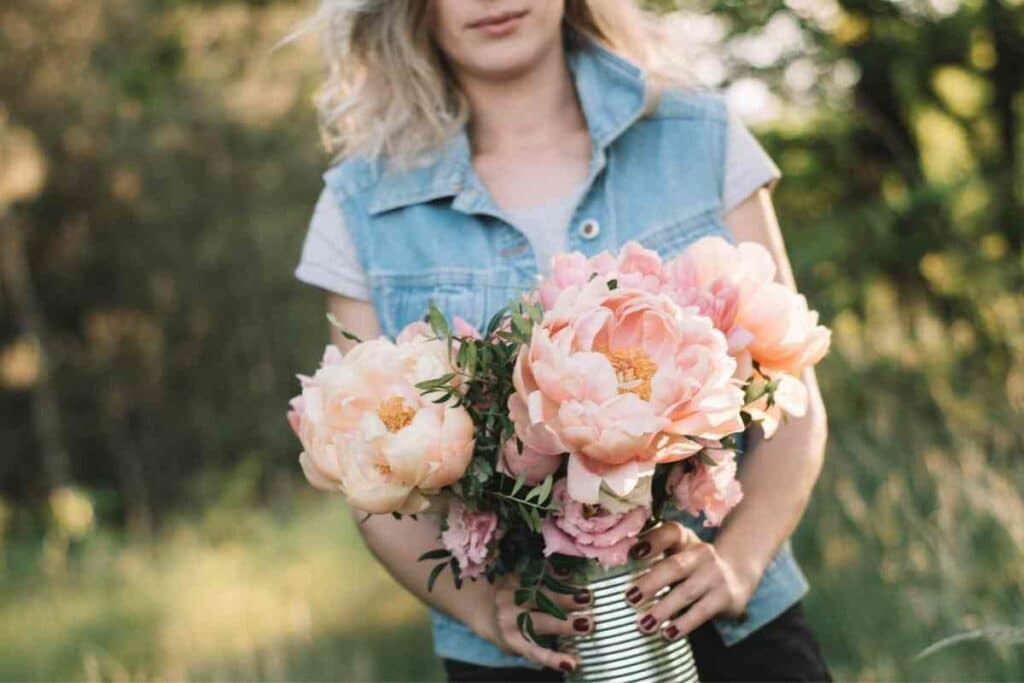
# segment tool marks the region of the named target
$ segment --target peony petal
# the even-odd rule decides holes
[[[602,478],[587,467],[582,457],[573,453],[569,458],[566,481],[568,496],[581,503],[595,504],[599,502]]]

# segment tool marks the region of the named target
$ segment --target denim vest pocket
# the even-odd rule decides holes
[[[457,315],[478,328],[485,313],[486,291],[488,280],[486,272],[470,270],[438,269],[404,273],[377,274],[371,277],[377,300],[377,308],[383,332],[393,338],[409,323],[424,319],[432,302],[444,315],[450,323]]]

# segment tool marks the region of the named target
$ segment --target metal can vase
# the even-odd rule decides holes
[[[656,682],[691,683],[699,680],[695,663],[690,646],[686,638],[670,641],[663,638],[659,630],[649,634],[641,632],[637,627],[638,607],[630,605],[624,598],[625,588],[650,565],[652,561],[634,562],[609,570],[604,570],[596,563],[588,569],[586,587],[593,593],[594,599],[590,612],[594,620],[594,630],[585,636],[559,637],[559,649],[576,657],[580,664],[575,671],[567,676],[566,680],[584,682]],[[668,591],[667,587],[657,597]]]

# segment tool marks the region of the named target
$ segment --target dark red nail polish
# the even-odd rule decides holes
[[[578,617],[573,622],[573,628],[578,632],[586,632],[590,630],[590,623],[588,619],[584,617]]]
[[[637,587],[633,586],[626,594],[626,598],[630,603],[635,604],[639,603],[642,598],[642,593]]]
[[[567,568],[552,567],[552,572],[555,576],[563,578],[570,576],[570,570]]]
[[[582,605],[590,604],[591,598],[591,594],[589,590],[584,589],[575,593],[573,597],[575,603]]]
[[[679,632],[678,628],[674,625],[669,625],[663,632],[664,637],[670,640],[674,640],[679,636]]]
[[[648,614],[641,620],[640,625],[643,630],[647,631],[653,628],[656,623],[656,618],[652,615]]]
[[[563,671],[568,672],[572,672],[575,668],[569,661],[563,661],[559,664],[559,668]]]
[[[638,559],[647,555],[651,549],[651,545],[646,541],[642,541],[634,545],[630,550],[630,555],[634,558]]]

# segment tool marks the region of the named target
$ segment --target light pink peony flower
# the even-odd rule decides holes
[[[733,245],[719,237],[707,237],[696,242],[666,265],[667,279],[666,291],[680,306],[693,306],[709,317],[728,339],[731,354],[737,359],[737,379],[774,381],[778,385],[772,406],[765,395],[744,408],[761,425],[767,438],[774,434],[784,413],[799,417],[807,412],[807,392],[799,377],[805,369],[817,363],[827,351],[830,343],[830,331],[818,323],[818,313],[808,310],[806,298],[774,280],[777,269],[768,250],[753,241]],[[754,363],[759,367],[761,377],[754,377]]]
[[[508,404],[509,414],[515,426],[517,436],[523,443],[523,452],[519,453],[514,438],[507,441],[503,447],[502,456],[498,462],[498,471],[516,477],[525,471],[527,483],[534,485],[544,480],[548,474],[554,473],[562,463],[565,448],[551,429],[543,423],[532,424],[529,419],[528,407],[520,394],[514,393],[509,397]]]
[[[674,466],[669,475],[667,485],[670,492],[674,497],[678,508],[695,516],[703,513],[705,517],[704,525],[709,527],[720,525],[727,514],[741,501],[743,496],[740,484],[735,477],[737,469],[734,451],[720,448],[705,448],[702,453],[717,464],[712,465],[696,457],[689,459]]]
[[[460,499],[452,499],[447,516],[447,528],[441,535],[442,544],[456,559],[459,565],[461,578],[472,579],[481,576],[488,565],[492,551],[492,542],[497,538],[498,516],[494,511],[472,512]]]
[[[541,527],[544,540],[544,555],[549,556],[554,553],[595,559],[606,568],[622,565],[627,561],[629,551],[650,514],[649,500],[646,505],[638,505],[626,510],[615,512],[600,504],[591,505],[578,502],[568,495],[566,481],[562,478],[554,483],[552,499],[560,504],[561,509],[546,516]]]
[[[515,439],[509,439],[504,443],[497,467],[498,471],[512,477],[525,476],[525,482],[530,485],[536,485],[542,482],[549,474],[553,474],[563,462],[563,456],[558,453],[544,453],[524,444],[521,453],[518,449]]]
[[[325,356],[325,362],[313,377],[303,378],[302,396],[291,401],[295,417],[289,416],[289,422],[296,426],[304,449],[299,461],[309,482],[319,489],[341,492],[353,507],[371,513],[397,512],[412,513],[424,510],[429,504],[426,497],[461,477],[469,463],[474,447],[474,424],[465,408],[433,403],[431,398],[422,396],[414,384],[452,371],[444,341],[419,339],[397,345],[382,338],[359,343],[343,358],[336,349]]]
[[[654,251],[645,248],[633,240],[623,245],[616,257],[606,251],[588,259],[580,252],[559,253],[552,258],[552,273],[541,285],[539,292],[540,300],[544,310],[550,310],[565,289],[581,290],[596,275],[606,279],[615,278],[620,287],[639,289],[655,294],[662,289],[665,277],[660,256]]]
[[[818,324],[818,313],[809,310],[805,298],[775,280],[776,266],[768,250],[758,243],[746,241],[734,246],[721,237],[706,237],[694,243],[665,266],[667,277],[666,292],[681,306],[696,306],[702,314],[709,316],[729,341],[731,353],[737,357],[740,378],[746,380],[750,375],[752,361],[757,362],[766,376],[782,373],[799,376],[804,369],[817,363],[827,351],[830,341],[830,330]]]
[[[565,288],[534,331],[530,344],[519,351],[513,376],[520,409],[510,411],[518,432],[535,443],[545,439],[551,444],[537,449],[547,453],[570,452],[567,487],[572,498],[583,503],[596,503],[603,483],[616,495],[624,496],[660,462],[672,462],[695,454],[701,447],[692,437],[719,438],[744,429],[739,413],[744,395],[732,379],[735,367],[723,335],[693,309],[682,309],[666,297],[634,288],[612,288],[599,276],[579,288]]]

